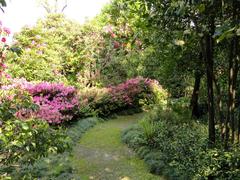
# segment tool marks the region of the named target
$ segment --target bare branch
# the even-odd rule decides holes
[[[67,4],[62,8],[61,12],[63,13],[63,11],[67,8]]]

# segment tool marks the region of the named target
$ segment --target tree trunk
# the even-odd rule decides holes
[[[226,123],[225,122],[226,130],[226,135],[225,146],[226,150],[228,147],[230,132],[230,127],[231,129],[231,143],[234,143],[235,137],[235,122],[234,113],[235,109],[236,91],[236,85],[237,77],[239,69],[238,48],[238,37],[235,35],[234,35],[231,40],[231,44],[229,54],[229,77],[228,96],[228,109]],[[232,3],[233,11],[232,18],[232,22],[235,24],[239,23],[238,22],[238,16],[236,11],[237,6],[237,2],[233,0]]]
[[[213,60],[214,54],[214,41],[213,36],[215,32],[215,15],[216,17],[218,7],[220,7],[220,2],[216,0],[212,0],[210,6],[208,6],[208,10],[205,10],[203,14],[203,18],[205,21],[205,25],[207,28],[207,30],[201,26],[198,26],[198,22],[193,17],[193,22],[195,23],[197,32],[204,35],[200,39],[201,50],[203,57],[206,71],[207,81],[208,104],[208,123],[209,147],[213,147],[215,143],[215,115],[214,102],[213,81],[214,75],[213,71],[214,59]]]
[[[213,39],[211,33],[206,33],[203,38],[201,43],[203,56],[206,68],[207,82],[208,101],[208,122],[209,140],[209,145],[212,146],[215,144],[215,118],[214,101],[213,82],[214,73],[213,72]],[[211,24],[211,28],[213,28],[214,25],[212,20]]]
[[[202,76],[202,73],[198,71],[200,70],[196,70],[195,73],[195,80],[194,87],[192,95],[190,107],[192,108],[192,118],[197,118],[197,120],[200,116],[201,115],[199,111],[199,106],[198,102],[199,94],[200,84]]]

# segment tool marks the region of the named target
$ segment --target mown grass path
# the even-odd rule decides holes
[[[84,135],[74,150],[73,160],[74,166],[76,172],[75,173],[79,176],[81,180],[87,180],[91,179],[96,180],[159,180],[164,179],[158,176],[155,176],[149,173],[146,166],[143,161],[138,158],[133,151],[129,149],[126,145],[121,142],[121,132],[125,129],[131,125],[135,123],[145,115],[141,112],[140,114],[121,116],[103,123],[98,124]]]

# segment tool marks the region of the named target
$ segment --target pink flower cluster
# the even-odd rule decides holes
[[[78,108],[78,98],[75,96],[76,92],[75,88],[70,86],[65,86],[62,84],[57,84],[45,82],[44,82],[28,87],[27,90],[32,96],[33,98],[33,102],[38,105],[40,107],[36,114],[37,117],[43,119],[47,121],[51,124],[59,124],[63,122],[71,120],[73,118],[74,114]]]
[[[116,86],[110,86],[106,88],[101,92],[97,89],[92,92],[87,92],[85,96],[84,93],[80,94],[81,97],[84,97],[83,100],[87,97],[88,97],[88,101],[87,102],[91,109],[95,110],[96,113],[100,116],[107,116],[111,114],[112,113],[128,109],[129,108],[141,108],[144,104],[145,100],[147,102],[154,102],[156,94],[155,93],[154,89],[158,86],[159,88],[158,82],[150,79],[148,79],[141,77],[136,77],[138,78],[133,78],[126,81]]]
[[[134,106],[140,98],[139,96],[143,95],[141,94],[143,93],[151,95],[150,88],[151,84],[156,82],[150,79],[146,79],[141,77],[137,77],[137,78],[130,79],[125,82],[120,84],[116,86],[109,87],[109,91],[111,98],[112,96],[111,101],[113,102],[117,102],[121,104],[121,106]]]
[[[33,112],[28,109],[22,109],[17,112],[16,116],[21,119],[25,119],[29,117],[36,117],[40,119],[46,120],[49,124],[59,124],[63,122],[71,120],[75,114],[78,109],[79,101],[76,95],[76,89],[71,86],[65,86],[62,84],[43,82],[35,84],[28,82],[24,79],[12,79],[12,85],[4,86],[0,89],[4,90],[17,89],[21,89],[28,92],[32,98],[34,104],[37,104],[39,107],[37,111]]]

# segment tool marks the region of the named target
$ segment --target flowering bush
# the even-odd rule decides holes
[[[125,82],[120,84],[116,86],[111,86],[107,88],[101,89],[92,88],[91,90],[80,91],[80,96],[82,100],[80,103],[84,105],[85,108],[87,104],[91,109],[95,110],[95,113],[101,116],[107,116],[112,113],[118,111],[124,110],[130,108],[140,108],[147,104],[164,102],[166,101],[167,93],[159,85],[157,81],[140,77],[130,79]]]
[[[167,94],[166,93],[161,87],[157,81],[140,77],[136,77],[138,78],[134,78],[127,80],[127,81],[116,86],[110,87],[109,86],[110,103],[112,103],[112,107],[115,109],[116,108],[120,109],[131,108],[137,108],[141,107],[145,105],[148,105],[152,103],[155,103],[160,100],[158,99],[159,95],[156,93],[163,92],[164,96],[159,99],[166,99]]]
[[[15,78],[19,78],[23,77],[30,81],[37,81],[60,82],[68,83],[76,79],[76,75],[83,67],[82,63],[80,59],[83,55],[80,56],[79,49],[72,49],[71,46],[77,42],[73,40],[73,35],[80,31],[80,25],[66,18],[60,14],[50,14],[43,19],[39,19],[35,25],[31,26],[27,26],[23,28],[20,32],[15,34],[14,38],[16,42],[11,48],[14,48],[14,52],[8,54],[7,61],[9,67],[8,72]],[[79,42],[82,46],[84,44]]]
[[[44,117],[39,118],[41,119],[36,119],[36,117],[40,117],[39,111],[40,111],[43,104],[39,103],[37,106],[37,102],[34,99],[37,95],[40,96],[44,94],[39,95],[41,88],[37,85],[28,82],[23,79],[17,80],[13,80],[11,85],[2,86],[0,89],[0,165],[1,163],[0,172],[0,178],[3,171],[5,175],[10,170],[16,171],[12,166],[23,162],[32,163],[37,159],[41,157],[46,156],[50,153],[60,153],[64,151],[69,148],[69,142],[67,137],[62,130],[54,129],[49,126],[47,122],[43,121]],[[45,92],[46,94],[48,89],[56,95],[56,91],[62,88],[56,88],[52,91],[48,88],[44,88],[47,89]],[[34,91],[34,88],[38,88],[38,91]],[[61,92],[70,93],[62,90]],[[48,112],[46,110],[46,115]],[[47,121],[50,119],[46,119]]]
[[[65,121],[71,120],[73,117],[78,108],[78,100],[75,95],[76,91],[74,87],[69,86],[65,86],[62,84],[52,84],[47,82],[43,82],[29,87],[28,86],[27,91],[32,95],[33,99],[33,102],[38,105],[39,105],[39,109],[36,113],[36,116],[47,121],[51,124],[59,124]]]
[[[153,81],[149,79],[146,79],[139,77],[128,80],[116,86],[110,87],[109,90],[111,97],[112,97],[111,100],[113,103],[120,103],[122,107],[123,106],[138,106],[139,100],[144,95],[146,95],[150,97],[152,96],[150,89],[149,89],[151,84]]]
[[[96,115],[103,116],[107,116],[112,113],[130,108],[133,109],[138,109],[147,104],[147,105],[166,101],[167,93],[159,86],[157,81],[140,77],[130,79],[125,82],[118,85],[100,89],[96,88],[86,89],[80,91],[77,98],[75,87],[65,86],[62,84],[57,84],[45,82],[34,84],[28,82],[23,79],[18,80],[14,80],[12,85],[2,87],[5,91],[10,90],[24,90],[31,96],[32,100],[31,100],[38,108],[33,109],[26,106],[17,108],[14,112],[15,118],[24,119],[33,117],[45,120],[51,124],[59,124],[71,120],[75,116],[80,116],[80,117]],[[7,109],[11,109],[8,105]]]
[[[33,103],[39,107],[33,111],[32,108],[24,107],[19,108],[15,111],[15,115],[17,118],[24,119],[28,118],[33,117],[45,120],[51,124],[58,124],[72,119],[78,108],[78,100],[75,95],[76,91],[74,87],[69,86],[65,86],[62,84],[43,82],[36,84],[30,83],[23,79],[14,79],[11,85],[5,86],[2,87],[3,92],[12,91],[16,92],[16,89],[21,90],[21,92],[30,95]],[[12,102],[18,107],[19,102]],[[4,97],[9,97],[5,95]]]

